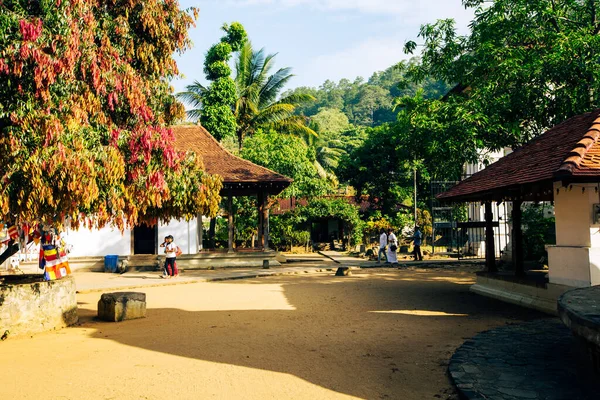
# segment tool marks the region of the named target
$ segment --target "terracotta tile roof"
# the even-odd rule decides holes
[[[278,199],[277,205],[270,210],[275,215],[280,215],[293,210],[298,206],[305,206],[309,203],[307,198],[299,198],[291,197],[293,198]],[[359,213],[366,213],[367,211],[377,209],[376,206],[377,200],[374,204],[368,200],[367,196],[362,196],[359,202],[356,197],[352,195],[332,195],[323,197],[335,199],[343,199],[350,204],[359,207]],[[412,210],[412,207],[406,206],[402,204],[398,204],[395,210]]]
[[[600,109],[592,112],[576,116],[554,127],[517,150],[463,181],[449,190],[437,196],[441,200],[471,200],[500,199],[511,190],[519,191],[524,195],[524,187],[530,189],[535,186],[546,191],[552,188],[552,182],[559,180],[600,178]]]
[[[206,129],[198,125],[180,125],[171,127],[175,135],[176,141],[175,146],[177,150],[184,151],[192,150],[202,157],[206,171],[211,174],[216,174],[222,176],[224,184],[231,183],[264,183],[268,182],[289,185],[293,180],[268,169],[238,157],[232,154],[228,151],[216,140],[210,134]]]

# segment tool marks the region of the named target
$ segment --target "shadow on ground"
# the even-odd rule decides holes
[[[143,290],[152,296],[152,290],[168,291],[174,304],[182,304],[173,308],[149,308],[145,319],[115,324],[92,321],[94,304],[80,311],[83,323],[96,330],[92,337],[159,352],[201,360],[290,374],[330,390],[362,398],[454,398],[454,393],[446,374],[448,362],[455,349],[478,332],[505,324],[548,317],[543,314],[472,294],[468,290],[474,274],[451,271],[418,271],[372,270],[359,272],[349,277],[315,276],[276,277],[210,284],[222,286],[223,292],[230,295],[232,285],[241,289],[248,285],[256,286],[257,293],[281,289],[280,293],[268,293],[282,305],[272,304],[274,309],[252,309],[254,298],[239,298],[229,310],[218,310],[219,298],[201,300],[193,294],[194,285],[173,286]]]

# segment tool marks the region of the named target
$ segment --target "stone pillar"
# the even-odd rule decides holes
[[[512,220],[512,260],[516,276],[524,276],[525,274],[523,260],[522,225],[522,213],[521,209],[522,201],[520,200],[513,201]]]
[[[263,249],[266,251],[270,250],[269,249],[269,216],[268,199],[268,195],[264,193],[263,200],[263,207],[262,205],[263,210],[263,214],[264,236],[264,244]]]
[[[564,186],[557,181],[554,185],[554,207],[556,223],[556,246],[548,246],[549,283],[575,287],[585,287],[600,285],[600,221],[597,215],[600,202],[600,194],[597,190],[598,184],[580,184]]]
[[[257,200],[258,222],[258,226],[257,230],[258,234],[258,240],[257,247],[263,250],[264,246],[263,238],[264,240],[264,218],[263,211],[264,203],[263,199],[264,199],[264,192],[259,192],[257,196]]]
[[[228,253],[233,253],[234,251],[233,243],[234,239],[234,227],[233,204],[233,196],[229,194],[228,201],[228,234]]]
[[[497,270],[495,261],[496,260],[493,221],[492,202],[485,202],[485,236],[486,240],[485,242],[486,262],[487,272],[496,272]]]
[[[203,218],[202,214],[199,214],[198,217],[197,228],[198,252],[201,252],[203,249]]]

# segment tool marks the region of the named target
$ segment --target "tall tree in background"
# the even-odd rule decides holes
[[[510,0],[504,1],[464,0],[463,5],[475,8],[475,17],[470,26],[472,31],[466,36],[458,36],[453,20],[442,20],[422,27],[419,36],[423,39],[422,64],[412,69],[411,75],[418,80],[431,76],[449,82],[460,83],[465,90],[454,94],[456,113],[464,115],[478,115],[482,118],[465,120],[465,127],[475,135],[472,140],[490,148],[519,145],[534,136],[572,116],[589,111],[600,106],[600,69],[597,62],[600,51],[600,22],[598,16],[600,0]],[[407,42],[406,51],[414,52],[417,46],[416,42]]]
[[[226,34],[222,37],[220,42],[212,46],[207,52],[204,64],[204,71],[208,80],[212,82],[209,87],[205,87],[197,81],[186,87],[186,92],[179,93],[178,97],[194,107],[188,111],[188,116],[193,120],[199,120],[204,127],[218,140],[235,135],[238,128],[233,110],[236,99],[236,85],[231,76],[231,69],[228,64],[234,52],[240,51],[247,39],[247,35],[243,26],[239,22],[235,22],[230,25],[225,24],[222,29]]]
[[[281,68],[271,75],[276,54],[265,54],[264,49],[255,52],[248,40],[240,50],[236,62],[236,72],[235,83],[237,90],[237,98],[235,102],[235,116],[237,123],[237,138],[241,149],[245,138],[255,133],[258,128],[273,129],[281,133],[315,135],[314,131],[308,127],[304,118],[294,113],[297,106],[314,100],[314,97],[307,94],[290,94],[279,98],[279,94],[292,77],[291,68]]]
[[[177,153],[173,148],[174,134],[164,127],[183,115],[183,107],[174,98],[167,82],[179,73],[172,53],[184,51],[190,44],[186,31],[194,22],[194,17],[180,10],[178,1],[143,0],[115,1],[109,8],[91,2],[33,2],[25,0],[5,0],[0,5],[0,159],[0,220],[10,223],[20,221],[32,224],[43,222],[59,225],[70,216],[76,228],[82,222],[98,227],[112,222],[120,228],[142,222],[155,223],[159,219],[192,217],[199,212],[214,214],[218,210],[220,179],[204,174],[201,161],[192,154]]]

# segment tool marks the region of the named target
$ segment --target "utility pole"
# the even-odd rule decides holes
[[[417,224],[417,171],[415,166],[414,169],[414,211],[414,215],[415,227]]]

